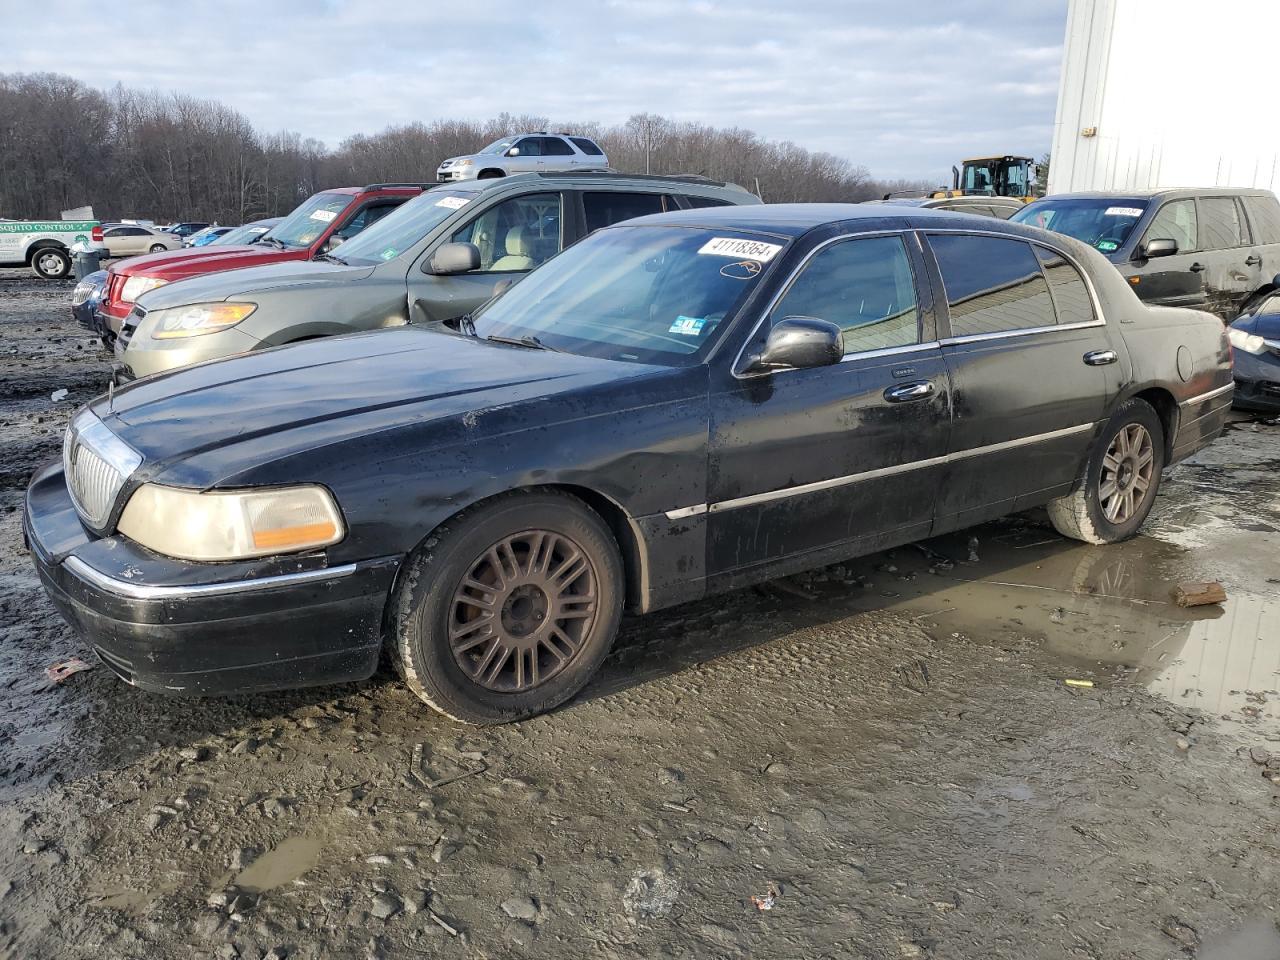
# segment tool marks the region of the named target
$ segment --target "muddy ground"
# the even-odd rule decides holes
[[[576,701],[553,715],[498,729],[461,728],[423,707],[387,674],[362,684],[235,699],[179,700],[138,693],[98,667],[52,687],[42,672],[53,661],[90,652],[46,603],[21,546],[20,500],[27,475],[57,451],[68,415],[102,387],[108,360],[69,318],[69,286],[0,271],[0,958],[680,957],[1056,958],[1277,957],[1278,823],[1280,648],[1280,427],[1242,417],[1213,448],[1169,473],[1145,535],[1121,547],[1093,548],[1057,537],[1043,516],[1030,515],[717,599],[631,622],[601,674]],[[1225,606],[1185,612],[1168,602],[1174,582],[1220,578],[1231,597]]]

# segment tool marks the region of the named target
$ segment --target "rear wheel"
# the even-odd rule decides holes
[[[1055,528],[1065,536],[1095,544],[1119,542],[1136,534],[1153,506],[1164,464],[1164,430],[1156,411],[1145,401],[1133,399],[1122,404],[1106,427],[1090,455],[1083,484],[1075,493],[1048,503],[1048,514]]]
[[[503,171],[494,169],[487,169],[478,174],[477,179],[491,179],[500,178],[505,175]]]
[[[168,248],[163,244],[153,244],[148,251],[151,253],[165,252]]]
[[[454,719],[479,724],[515,721],[550,710],[580,691],[610,649],[620,621],[623,595],[622,563],[616,543],[602,519],[577,498],[555,491],[511,493],[463,512],[438,529],[410,559],[393,605],[392,658],[411,690],[431,706]]]
[[[57,248],[42,248],[35,251],[31,261],[31,265],[36,274],[45,279],[63,279],[69,274],[71,267],[71,261],[66,252]]]

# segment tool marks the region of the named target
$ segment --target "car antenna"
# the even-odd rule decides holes
[[[114,387],[115,383],[114,376],[109,380],[108,387],[108,414],[113,413],[112,405],[113,403]]]

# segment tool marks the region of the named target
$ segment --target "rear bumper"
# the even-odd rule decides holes
[[[1173,464],[1186,458],[1208,445],[1221,434],[1232,406],[1233,384],[1228,384],[1190,398],[1179,404],[1178,430],[1174,438],[1169,464]]]
[[[27,493],[23,527],[36,570],[48,596],[65,620],[84,635],[104,664],[128,683],[150,691],[194,695],[242,693],[354,680],[370,676],[377,667],[384,608],[400,557],[386,557],[329,568],[321,556],[238,563],[189,563],[158,556],[121,537],[90,541],[74,516],[60,467],[53,464],[36,475]]]

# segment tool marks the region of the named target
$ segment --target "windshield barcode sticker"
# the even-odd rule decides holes
[[[469,199],[461,197],[449,196],[438,200],[435,205],[439,207],[445,207],[453,209],[459,209],[470,203]]]
[[[1104,216],[1116,216],[1139,217],[1144,213],[1143,208],[1131,207],[1112,206],[1107,208],[1104,212]]]
[[[327,223],[332,221],[337,217],[337,212],[321,209],[315,211],[310,214],[310,218],[319,221]]]
[[[738,259],[745,258],[764,263],[768,262],[783,248],[779,245],[745,239],[721,237],[714,237],[699,249],[698,254],[732,257]]]

